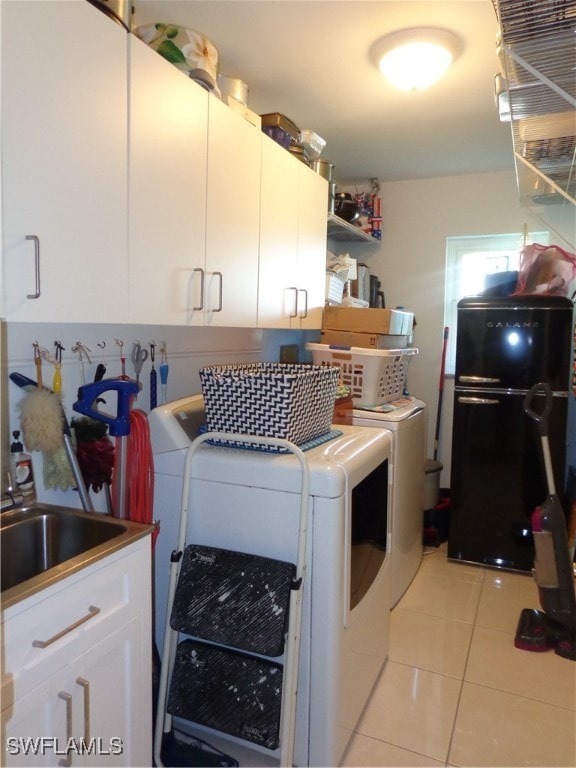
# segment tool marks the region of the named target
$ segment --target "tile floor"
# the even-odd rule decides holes
[[[533,653],[515,649],[513,642],[518,618],[523,607],[539,608],[536,585],[531,576],[448,562],[445,544],[437,549],[426,549],[422,564],[410,587],[392,611],[389,657],[345,754],[341,766],[468,766],[501,768],[515,766],[576,767],[576,663],[556,656],[553,652]]]

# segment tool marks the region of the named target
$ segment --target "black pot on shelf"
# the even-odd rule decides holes
[[[355,222],[360,216],[360,208],[354,201],[350,193],[336,193],[334,204],[334,211],[336,215],[348,222]]]

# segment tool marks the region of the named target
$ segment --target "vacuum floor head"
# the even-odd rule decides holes
[[[576,634],[552,619],[544,612],[527,608],[522,610],[516,631],[514,643],[515,647],[523,650],[535,652],[545,652],[553,649],[557,655],[576,661]]]

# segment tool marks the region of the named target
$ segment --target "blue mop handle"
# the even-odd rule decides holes
[[[132,396],[137,395],[139,387],[135,381],[127,379],[102,379],[102,380],[78,387],[78,400],[73,405],[73,410],[108,424],[110,436],[127,436],[130,432],[130,408]],[[99,397],[106,391],[117,391],[117,412],[115,417],[101,412],[94,405]]]

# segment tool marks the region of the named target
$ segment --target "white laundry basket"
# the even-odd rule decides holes
[[[409,361],[419,352],[416,348],[379,350],[356,347],[339,347],[317,343],[308,343],[305,347],[312,352],[314,364],[325,366],[339,366],[341,382],[350,388],[354,406],[374,406],[395,400],[403,394]]]

